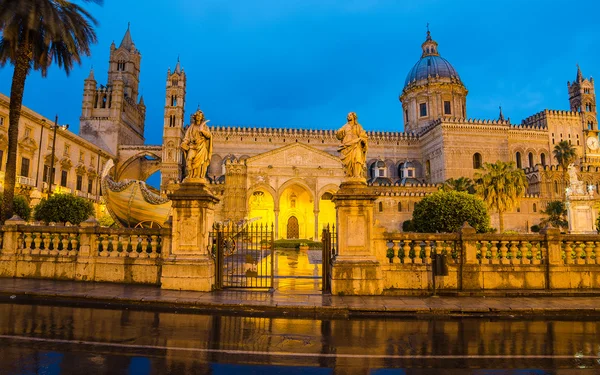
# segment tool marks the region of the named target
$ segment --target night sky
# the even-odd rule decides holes
[[[597,2],[549,1],[483,1],[317,0],[221,0],[123,1],[105,0],[104,6],[84,4],[97,18],[99,43],[93,47],[92,55],[68,77],[54,66],[44,80],[37,71],[29,75],[23,104],[51,119],[57,113],[61,123],[69,123],[74,132],[78,132],[84,78],[92,66],[99,84],[106,83],[109,48],[113,40],[119,45],[130,21],[133,40],[142,54],[140,90],[147,106],[146,139],[147,144],[160,144],[162,134],[166,71],[175,67],[179,55],[187,76],[186,121],[199,104],[212,125],[260,126],[264,127],[339,128],[350,110],[357,112],[361,124],[368,130],[403,131],[401,108],[398,98],[409,70],[419,60],[428,22],[441,55],[453,64],[469,91],[467,106],[468,116],[475,118],[498,118],[498,105],[514,124],[543,109],[568,109],[567,81],[575,78],[577,62],[587,78],[599,73],[600,39]],[[6,65],[0,72],[0,92],[9,95],[13,67]]]

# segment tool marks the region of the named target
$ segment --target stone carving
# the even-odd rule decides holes
[[[368,147],[368,138],[367,134],[362,127],[357,121],[357,114],[351,111],[347,116],[347,123],[336,132],[336,138],[342,141],[342,145],[337,149],[341,154],[341,160],[343,164],[346,177],[353,178],[365,178],[366,164],[366,155]]]
[[[207,125],[210,120],[205,120],[203,112],[199,110],[191,116],[191,124],[186,131],[184,138],[181,145],[181,149],[185,152],[187,176],[186,179],[197,179],[204,180],[210,160],[212,155],[213,145],[212,135]]]
[[[569,185],[566,190],[566,196],[568,197],[576,195],[577,196],[593,195],[593,189],[587,190],[584,182],[579,180],[577,174],[575,165],[572,163],[568,165]]]

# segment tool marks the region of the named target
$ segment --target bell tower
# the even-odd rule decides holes
[[[186,75],[178,59],[175,69],[172,73],[170,68],[167,73],[166,88],[166,98],[164,114],[163,141],[162,163],[161,170],[161,193],[164,193],[168,184],[180,182],[182,177],[183,154],[180,148],[181,143],[184,136],[184,112],[186,89]]]
[[[578,64],[576,78],[573,83],[567,82],[570,107],[571,111],[582,113],[583,121],[584,131],[598,131],[598,125],[596,107],[596,103],[594,86],[594,82],[593,78],[587,79],[583,77],[580,67]]]

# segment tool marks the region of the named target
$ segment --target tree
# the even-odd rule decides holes
[[[476,173],[476,189],[477,195],[483,199],[489,209],[498,212],[499,218],[499,229],[502,234],[504,228],[503,213],[517,205],[520,198],[524,195],[528,185],[528,182],[522,169],[516,167],[514,162],[506,162],[498,161],[495,163],[484,163],[482,171]]]
[[[475,194],[475,186],[473,182],[470,178],[464,177],[460,177],[457,179],[451,178],[447,180],[440,186],[439,190],[446,191],[452,191],[467,192],[471,194]]]
[[[4,196],[2,204],[3,220],[13,215],[13,201],[16,178],[18,129],[26,79],[31,70],[39,70],[44,77],[53,61],[69,75],[74,63],[81,64],[81,55],[90,56],[90,45],[97,41],[93,26],[98,23],[88,12],[78,5],[66,0],[0,0],[0,30],[2,34],[0,38],[0,67],[10,62],[14,67],[10,94],[7,161],[4,184]],[[81,0],[101,4],[103,0]]]
[[[53,194],[47,199],[42,199],[40,203],[34,208],[34,216],[35,220],[42,221],[47,223],[54,222],[69,222],[76,225],[94,215],[94,209],[92,203],[88,200],[68,194]]]
[[[428,233],[443,232],[458,232],[465,222],[467,222],[480,233],[487,232],[490,230],[490,220],[484,202],[475,196],[464,192],[448,191],[450,192],[439,191],[426,197],[416,204],[413,213],[412,225],[415,231]]]
[[[31,215],[31,208],[28,201],[26,197],[22,195],[16,195],[13,200],[14,214],[15,214],[24,220],[28,221]],[[3,198],[3,195],[4,194],[0,193],[0,202]]]
[[[553,152],[554,157],[557,161],[558,165],[562,167],[563,180],[566,184],[567,171],[569,164],[573,163],[577,157],[576,148],[566,140],[564,140],[555,145]]]
[[[541,220],[540,225],[542,228],[549,224],[553,227],[563,229],[568,229],[568,222],[566,218],[567,214],[567,210],[564,202],[560,201],[550,201],[545,210],[542,211],[543,214],[548,215],[548,217]]]

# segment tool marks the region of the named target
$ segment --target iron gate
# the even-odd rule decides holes
[[[226,224],[215,224],[211,233],[211,238],[216,269],[215,276],[216,289],[231,288],[273,288],[274,268],[273,243],[273,225],[258,223],[230,223]]]
[[[331,293],[331,276],[332,272],[331,265],[333,259],[337,253],[337,235],[335,225],[328,225],[323,228],[322,237],[323,249],[322,262],[322,293]]]

